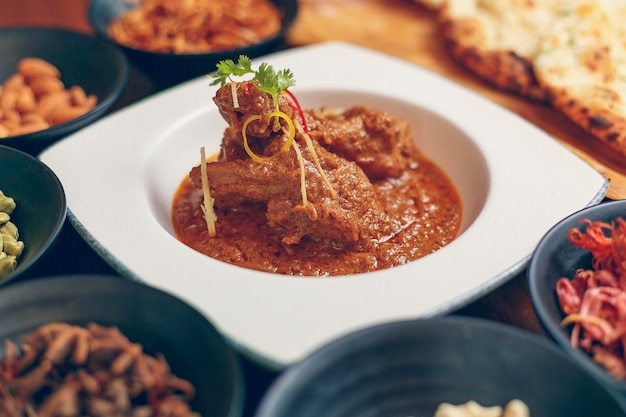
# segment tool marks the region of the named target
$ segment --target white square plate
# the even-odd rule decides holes
[[[407,265],[373,273],[331,278],[309,278],[274,275],[228,265],[205,256],[180,243],[171,232],[170,211],[173,194],[192,166],[198,164],[201,145],[207,147],[207,155],[218,150],[225,124],[212,101],[215,91],[207,77],[196,79],[125,108],[63,140],[42,153],[40,157],[59,176],[67,195],[70,221],[99,254],[124,275],[177,295],[204,313],[239,349],[267,366],[280,369],[340,335],[378,322],[443,314],[479,298],[522,270],[539,240],[550,227],[570,213],[601,200],[609,187],[605,178],[547,134],[503,108],[439,76],[404,61],[344,43],[330,43],[287,50],[255,61],[255,65],[265,60],[277,69],[291,68],[298,84],[292,90],[303,107],[369,105],[409,120],[417,145],[451,177],[463,199],[464,215],[461,235],[445,248]]]

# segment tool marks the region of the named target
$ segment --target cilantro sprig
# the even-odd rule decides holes
[[[211,81],[211,85],[218,85],[222,86],[231,80],[231,76],[243,76],[247,74],[256,72],[252,68],[252,62],[250,58],[244,55],[240,55],[237,65],[232,59],[222,60],[216,64],[216,70],[208,75],[215,80]]]
[[[271,95],[276,109],[278,111],[278,94],[295,85],[295,80],[292,72],[288,69],[284,69],[276,71],[272,65],[264,62],[260,64],[257,70],[252,69],[252,61],[248,56],[240,55],[237,63],[230,59],[220,61],[216,66],[217,70],[209,75],[213,80],[210,85],[218,85],[222,86],[232,80],[232,77],[239,77],[252,74],[253,78],[250,80],[253,85],[260,90]]]

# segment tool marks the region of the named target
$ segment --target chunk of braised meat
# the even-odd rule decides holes
[[[221,115],[227,123],[238,131],[241,131],[244,123],[250,116],[257,115],[261,117],[259,123],[255,123],[248,126],[247,133],[251,136],[260,139],[266,139],[274,134],[273,130],[274,124],[270,124],[270,114],[276,110],[271,95],[263,92],[256,88],[249,82],[237,82],[230,83],[220,88],[213,99]],[[286,96],[278,95],[279,110],[291,117],[294,117],[294,110]],[[231,85],[235,85],[238,106],[235,106],[233,99],[233,93]]]
[[[400,176],[415,160],[417,150],[410,135],[409,124],[404,120],[398,119],[385,112],[362,106],[355,106],[343,112],[322,112],[307,110],[305,115],[310,137],[332,152],[344,158],[357,163],[371,179],[394,178]]]
[[[294,141],[302,153],[305,169],[307,203],[303,205],[303,195],[300,164],[294,149],[279,153],[286,140],[285,122],[270,115],[275,109],[271,96],[248,83],[235,83],[226,85],[219,89],[214,100],[222,116],[230,125],[225,131],[218,160],[207,165],[207,173],[212,195],[216,206],[222,208],[235,207],[247,201],[267,202],[267,219],[270,226],[284,230],[283,244],[298,244],[304,236],[317,240],[331,240],[338,247],[346,243],[359,242],[364,245],[390,235],[401,226],[387,215],[368,176],[382,178],[399,176],[415,155],[407,124],[399,121],[384,113],[360,107],[347,110],[343,115],[327,115],[307,111],[307,122],[311,141],[308,145],[302,131],[298,129]],[[253,161],[243,148],[242,128],[248,117],[261,117],[248,124],[246,130],[248,145],[259,156],[275,155],[270,161],[259,162]],[[299,115],[289,98],[279,94],[278,101],[280,110],[299,123]],[[196,186],[201,187],[200,167],[195,167],[189,175]],[[318,171],[310,145],[316,152],[323,174]],[[236,90],[237,106],[234,102],[233,86]],[[324,174],[331,186],[324,181]]]
[[[250,158],[243,146],[243,139],[240,131],[230,126],[225,129],[219,153],[218,160],[223,161],[246,160]],[[258,153],[262,153],[253,144],[252,146]]]
[[[297,244],[305,236],[315,239],[334,240],[338,247],[346,243],[360,241],[366,243],[391,233],[393,222],[386,214],[377,197],[373,186],[361,169],[354,163],[339,157],[314,144],[321,166],[337,195],[333,197],[332,192],[310,160],[311,156],[306,148],[302,151],[306,169],[306,189],[308,204],[304,205],[301,190],[300,169],[293,150],[283,154],[268,162],[258,163],[250,159],[207,163],[207,175],[216,207],[235,207],[246,201],[267,202],[266,215],[270,226],[284,228],[283,244]],[[190,175],[196,186],[201,187],[200,167],[194,167]]]

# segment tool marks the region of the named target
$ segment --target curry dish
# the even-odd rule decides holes
[[[288,275],[331,276],[361,273],[401,265],[434,252],[452,241],[458,235],[462,216],[462,205],[458,193],[446,174],[415,147],[407,122],[380,110],[359,106],[338,111],[301,109],[292,93],[269,94],[255,87],[255,82],[229,82],[217,91],[214,101],[228,125],[224,133],[219,154],[208,162],[192,168],[188,177],[183,180],[173,200],[172,220],[175,233],[183,243],[210,257],[246,268]],[[208,232],[204,205],[206,191],[210,191],[216,217],[213,234]],[[209,190],[203,191],[203,168]]]

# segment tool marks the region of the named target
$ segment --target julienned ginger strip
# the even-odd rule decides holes
[[[201,174],[203,197],[203,204],[201,205],[203,216],[205,219],[209,236],[214,237],[216,234],[216,228],[215,224],[218,219],[214,210],[214,199],[211,197],[206,166],[207,164],[205,152],[205,148],[202,146],[200,150],[201,154]]]

